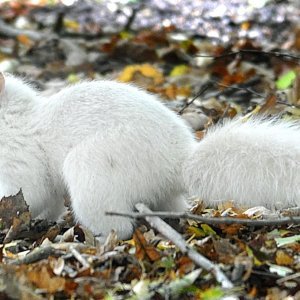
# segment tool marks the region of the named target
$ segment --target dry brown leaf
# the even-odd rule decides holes
[[[28,280],[32,283],[37,287],[41,289],[45,289],[48,293],[53,293],[58,292],[64,290],[65,285],[66,281],[64,278],[55,276],[54,275],[50,269],[49,271],[46,265],[39,266],[35,265],[28,271],[27,276]]]
[[[43,235],[41,239],[37,241],[37,245],[38,245],[42,244],[45,239],[47,239],[51,241],[52,243],[54,240],[60,232],[61,229],[59,225],[56,224],[56,225],[50,227],[46,233],[47,234]]]
[[[274,94],[269,94],[264,104],[262,105],[260,110],[259,113],[265,113],[269,111],[271,109],[275,107],[277,100],[276,95]]]
[[[233,263],[235,258],[238,253],[237,248],[232,245],[228,239],[224,239],[216,240],[218,239],[213,239],[213,243],[215,250],[219,257],[219,260],[220,262],[228,264],[229,263]]]
[[[198,199],[194,199],[193,202],[194,204],[191,210],[191,213],[198,215],[201,215],[203,212],[205,208],[206,207],[202,199],[196,198]]]
[[[231,225],[225,224],[227,225],[223,224],[220,224],[220,228],[222,229],[223,233],[229,234],[230,235],[234,235],[238,233],[243,227],[244,229],[244,226],[240,224],[229,224]]]
[[[142,260],[147,257],[148,258],[152,261],[156,261],[156,260],[160,259],[161,255],[160,254],[155,247],[149,244],[146,240],[143,234],[140,230],[137,229],[134,233],[133,235],[133,239],[135,244],[136,250],[136,257],[140,260]]]
[[[74,294],[78,286],[78,283],[77,283],[73,281],[66,281],[65,283],[65,287],[64,291],[70,295]]]
[[[179,258],[177,262],[178,270],[179,275],[184,275],[190,272],[194,269],[194,265],[195,266],[193,262],[190,258],[186,256],[183,256]]]
[[[120,40],[120,36],[119,35],[116,35],[112,36],[110,41],[102,45],[101,50],[101,52],[112,53],[114,50],[119,40]]]
[[[21,43],[26,46],[30,46],[29,47],[33,45],[34,43],[27,35],[21,34],[17,36],[17,40]]]
[[[14,217],[19,218],[22,213],[25,212],[29,212],[29,207],[24,199],[21,189],[17,194],[13,196],[3,197],[0,202],[0,218],[2,222],[2,223],[6,228],[10,227],[13,223]]]
[[[137,34],[133,39],[134,42],[148,45],[149,47],[154,48],[158,46],[167,46],[169,43],[165,32],[161,31],[152,31],[146,30]]]
[[[258,292],[257,287],[253,286],[255,287],[252,287],[248,294],[249,298],[251,299],[255,299],[257,295]]]
[[[203,130],[201,131],[196,131],[195,134],[197,140],[199,140],[203,139],[205,135],[205,131]]]

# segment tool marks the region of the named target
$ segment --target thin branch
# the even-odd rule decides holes
[[[276,281],[278,285],[279,284],[282,284],[287,281],[298,279],[300,276],[300,272],[299,272],[292,274],[285,277],[281,278]]]
[[[19,36],[20,35],[24,35],[28,37],[32,40],[37,41],[41,41],[39,40],[45,39],[45,34],[44,34],[30,30],[22,30],[14,28],[14,27],[7,24],[2,20],[0,18],[0,33],[1,35],[6,37],[15,38]]]
[[[216,56],[212,55],[208,55],[202,54],[196,55],[199,57],[208,57],[216,59],[219,59],[224,58],[230,56],[234,56],[242,54],[261,54],[270,56],[274,56],[280,58],[284,60],[287,58],[290,60],[294,60],[296,63],[300,63],[300,56],[295,55],[281,52],[277,51],[265,51],[249,49],[242,49],[238,51],[234,51],[226,53]]]
[[[300,108],[300,106],[298,105],[288,103],[280,100],[276,100],[277,103],[280,104],[290,107],[295,108]]]
[[[221,284],[223,288],[233,288],[233,284],[231,282],[218,266],[214,264],[205,257],[200,254],[187,244],[180,234],[172,228],[172,227],[156,216],[145,216],[146,221],[154,228],[170,240],[185,254],[197,265],[203,268],[208,271],[213,273],[217,281]],[[151,214],[152,212],[148,207],[141,203],[135,205],[137,210],[141,213]]]
[[[185,109],[189,106],[198,98],[204,94],[206,90],[210,88],[212,85],[212,83],[210,82],[204,84],[196,95],[191,101],[187,101],[184,106],[178,113],[180,115],[182,114]]]
[[[244,87],[238,87],[237,85],[233,85],[229,86],[218,82],[219,81],[211,80],[209,81],[212,82],[212,83],[217,85],[221,87],[225,87],[227,89],[232,89],[246,91],[250,93],[259,97],[264,98],[266,97],[266,95],[259,93],[256,92],[250,88]]]
[[[50,246],[46,246],[48,247],[41,247],[37,248],[23,258],[10,261],[8,261],[8,263],[13,265],[30,264],[47,258],[51,255],[59,254],[58,253],[59,251]]]
[[[134,218],[157,217],[171,219],[178,219],[178,218],[195,220],[203,223],[212,225],[223,224],[229,225],[234,224],[239,224],[243,225],[256,227],[271,226],[277,226],[289,224],[300,224],[300,217],[286,217],[268,220],[265,219],[261,220],[245,219],[241,218],[225,217],[205,217],[189,213],[167,212],[155,211],[157,212],[130,212],[126,213],[116,212],[106,212],[106,215]]]
[[[89,268],[90,266],[90,265],[87,260],[83,257],[79,251],[78,251],[73,247],[70,248],[71,252],[76,259],[81,263],[84,268]]]
[[[60,243],[54,243],[49,246],[45,246],[45,247],[42,246],[35,248],[32,252],[28,253],[25,257],[19,259],[11,260],[7,260],[7,263],[13,265],[30,264],[47,258],[52,255],[57,256],[59,256],[63,254],[67,251],[71,251],[75,257],[74,252],[82,249],[86,249],[88,246],[84,244],[80,243],[70,242],[62,242]],[[86,263],[80,262],[83,264],[82,265],[86,266]],[[78,259],[78,256],[75,258]]]

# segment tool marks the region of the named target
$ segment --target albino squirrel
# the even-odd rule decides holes
[[[0,198],[17,193],[21,189],[33,215],[56,220],[64,210],[64,196],[69,194],[73,211],[77,220],[98,235],[105,236],[114,228],[122,240],[132,234],[132,223],[128,219],[104,215],[106,211],[132,211],[136,202],[143,202],[155,210],[183,211],[187,208],[184,200],[187,192],[199,196],[208,205],[218,204],[220,200],[234,199],[238,205],[245,206],[263,205],[271,209],[294,206],[300,203],[300,131],[297,126],[290,123],[254,120],[243,123],[237,120],[228,122],[209,131],[202,141],[196,142],[191,131],[182,119],[159,102],[157,97],[130,85],[109,81],[84,82],[66,88],[46,99],[24,81],[11,75],[0,73]]]

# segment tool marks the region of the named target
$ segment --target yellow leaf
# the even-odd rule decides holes
[[[79,23],[73,20],[69,19],[64,19],[64,26],[67,28],[71,29],[75,31],[77,31],[81,28],[80,27]]]
[[[190,69],[187,65],[177,65],[179,66],[175,66],[170,73],[170,76],[173,77],[183,75],[188,73]]]
[[[157,69],[149,64],[142,64],[140,65],[132,65],[125,67],[121,74],[118,76],[118,80],[122,82],[129,82],[134,80],[134,75],[135,77],[136,73],[140,73],[142,75],[141,76],[152,79],[154,85],[160,84],[163,83],[164,79],[163,74]]]
[[[279,265],[288,265],[288,266],[292,264],[293,264],[294,261],[292,257],[283,251],[282,250],[278,250],[276,253],[276,263]]]
[[[258,266],[262,265],[262,263],[254,254],[252,250],[249,246],[246,246],[246,251],[249,256],[253,258],[254,262],[255,265]]]
[[[122,40],[123,39],[131,39],[133,36],[133,34],[132,34],[127,31],[123,31],[119,33],[119,34]]]

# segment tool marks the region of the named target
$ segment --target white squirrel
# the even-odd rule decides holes
[[[211,130],[201,142],[196,142],[192,132],[182,119],[159,102],[157,97],[130,85],[109,81],[83,82],[66,88],[50,97],[44,97],[24,81],[11,75],[0,73],[0,198],[17,193],[21,189],[33,215],[55,220],[64,212],[64,195],[70,195],[73,212],[77,220],[97,234],[105,237],[114,228],[121,239],[128,238],[132,232],[133,226],[129,219],[105,215],[105,211],[133,211],[135,203],[142,202],[157,210],[184,211],[187,207],[184,199],[188,190],[201,198],[209,205],[214,205],[220,200],[234,199],[238,205],[245,206],[263,205],[271,209],[294,206],[300,203],[300,166],[300,131],[295,124],[256,120],[247,122],[233,121]]]

